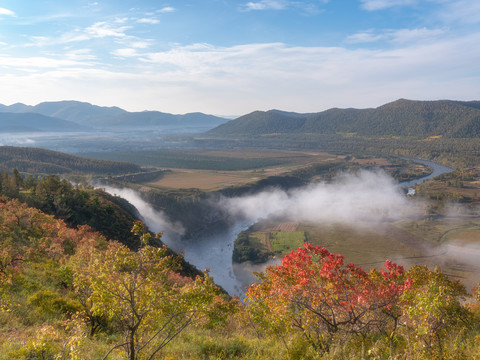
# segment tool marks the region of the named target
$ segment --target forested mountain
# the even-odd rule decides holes
[[[218,125],[227,121],[227,119],[201,113],[192,113],[181,115],[177,115],[155,111],[133,112],[128,112],[118,107],[104,107],[93,105],[89,103],[76,101],[60,101],[58,102],[44,102],[34,106],[18,103],[8,106],[0,105],[0,112],[5,113],[10,113],[10,115],[0,114],[0,118],[8,116],[13,116],[13,113],[18,114],[33,113],[70,121],[81,125],[99,128],[134,127],[177,126],[194,126],[213,127]],[[17,131],[21,131],[20,127]]]
[[[64,132],[87,131],[91,129],[87,127],[73,122],[35,113],[7,113],[9,112],[1,113],[0,111],[0,131],[5,132],[36,132],[41,131]]]
[[[81,129],[78,125],[109,129],[130,127],[183,126],[217,127],[207,133],[216,136],[273,134],[286,133],[330,134],[339,133],[355,133],[359,135],[392,136],[413,136],[417,137],[440,136],[451,138],[477,137],[480,133],[480,101],[454,101],[450,100],[430,101],[416,101],[401,99],[373,109],[342,109],[334,108],[322,112],[303,114],[276,110],[252,112],[229,122],[223,118],[201,113],[193,113],[177,115],[155,111],[129,112],[117,107],[102,107],[76,101],[44,102],[32,107],[19,103],[8,106],[0,104],[0,131],[27,131],[44,130],[75,131]],[[70,121],[64,124],[59,119]]]
[[[96,174],[122,174],[136,172],[140,171],[140,167],[131,163],[89,159],[66,154],[49,150],[34,148],[4,146],[0,146],[0,169],[11,169],[15,168],[22,172],[33,174],[45,173],[50,174],[63,174],[77,172]]]
[[[480,133],[480,101],[464,102],[447,100],[435,101],[414,101],[401,99],[374,109],[339,109],[335,108],[313,114],[300,114],[283,112],[275,110],[265,112],[257,111],[233,120],[207,132],[208,135],[219,136],[231,136],[290,133],[301,134],[324,134],[351,133],[368,136],[407,136],[420,137],[439,136],[453,138],[478,137]]]

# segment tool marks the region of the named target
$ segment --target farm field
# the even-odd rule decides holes
[[[175,155],[179,162],[169,164],[175,167],[169,167],[169,171],[161,178],[151,182],[147,182],[142,185],[155,188],[172,188],[176,189],[189,188],[196,188],[206,191],[213,191],[232,186],[239,186],[271,176],[277,176],[312,165],[342,160],[343,156],[337,156],[325,153],[267,150],[241,149],[243,150],[201,150],[197,151],[189,150],[183,150]],[[148,162],[150,166],[158,166],[163,163],[159,160]],[[224,170],[229,168],[235,168],[235,170]],[[184,156],[182,161],[180,155]],[[186,158],[191,159],[186,162]]]
[[[250,149],[163,149],[147,151],[119,151],[87,153],[81,154],[86,157],[98,159],[125,161],[143,166],[167,168],[198,169],[232,171],[268,168],[279,166],[282,167],[289,165],[293,166],[299,164],[306,165],[324,161],[337,159],[339,157],[323,152],[278,150],[270,149]]]
[[[131,182],[147,187],[159,189],[199,189],[205,191],[213,191],[233,186],[240,186],[272,176],[283,176],[295,171],[324,164],[344,162],[354,166],[369,167],[381,167],[396,177],[398,181],[403,181],[411,177],[417,177],[428,174],[429,168],[413,163],[406,163],[398,159],[390,159],[368,156],[359,157],[329,154],[324,152],[306,151],[297,151],[266,149],[247,149],[166,149],[151,151],[133,151],[127,152],[119,151],[83,154],[87,156],[99,159],[128,161],[144,167],[147,172],[157,172],[161,169],[165,170],[161,176],[152,177],[148,180],[135,180]]]
[[[288,253],[293,249],[303,246],[306,240],[306,235],[304,231],[293,231],[289,232],[281,231],[273,231],[271,232],[268,231],[264,232],[255,232],[249,235],[253,241],[257,243],[265,251],[272,252],[276,256],[280,257]]]
[[[323,246],[333,253],[340,253],[344,255],[346,263],[352,262],[367,269],[380,266],[388,259],[408,267],[417,264],[425,264],[432,268],[439,267],[443,272],[456,279],[461,279],[467,286],[472,287],[480,280],[480,266],[477,260],[480,255],[480,221],[459,223],[437,220],[427,221],[425,227],[419,227],[421,221],[385,224],[381,227],[377,227],[370,230],[351,227],[343,225],[323,225],[302,223],[298,224],[294,230],[272,231],[273,229],[259,229],[249,234],[250,244],[262,251],[269,251],[274,253],[276,259],[298,247],[305,241],[315,245]],[[243,266],[237,263],[237,268]],[[278,223],[280,227],[285,223]]]
[[[351,262],[368,268],[380,265],[387,259],[409,266],[416,264],[425,264],[431,267],[438,267],[444,272],[454,278],[460,279],[468,286],[472,286],[480,280],[480,265],[478,261],[480,254],[480,218],[472,212],[466,213],[464,207],[459,205],[450,207],[448,212],[443,216],[414,218],[372,227],[371,229],[350,227],[343,225],[325,225],[300,223],[295,229],[284,228],[283,238],[294,237],[300,232],[305,234],[305,240],[315,245],[320,245],[335,253],[343,253],[346,263]],[[276,233],[266,233],[262,236],[266,239]],[[297,247],[293,244],[286,252]],[[275,230],[272,227],[263,231]],[[460,214],[460,208],[465,211]]]
[[[172,188],[176,189],[191,188],[197,188],[206,191],[212,191],[221,189],[226,187],[239,185],[258,180],[263,176],[252,171],[223,171],[201,170],[177,169],[171,169],[171,171],[165,174],[161,179],[143,184],[145,186],[156,188]]]

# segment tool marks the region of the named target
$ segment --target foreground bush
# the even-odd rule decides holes
[[[248,288],[246,301],[248,310],[261,331],[284,340],[284,345],[289,346],[287,339],[294,334],[300,334],[319,356],[327,358],[336,354],[343,358],[352,356],[378,358],[399,357],[424,359],[453,357],[459,355],[449,350],[446,344],[453,331],[463,335],[472,325],[470,312],[462,305],[467,294],[464,286],[438,271],[432,271],[424,266],[414,266],[407,272],[397,264],[387,261],[382,271],[372,270],[368,273],[352,264],[345,265],[342,255],[332,254],[322,247],[305,244],[305,248],[300,248],[283,257],[281,265],[269,267],[258,276],[259,281]]]

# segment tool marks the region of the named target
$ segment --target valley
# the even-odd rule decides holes
[[[37,209],[27,211],[31,216],[38,211],[63,220],[53,227],[65,232],[63,226],[77,227],[81,235],[72,232],[59,247],[55,242],[60,238],[48,226],[41,231],[34,228],[31,239],[45,231],[52,231],[53,241],[41,247],[64,259],[75,259],[76,245],[95,241],[88,229],[99,231],[95,256],[106,257],[104,251],[117,245],[107,245],[101,235],[120,241],[133,255],[147,244],[130,231],[131,223],[139,218],[155,233],[161,233],[161,238],[149,237],[148,246],[168,246],[168,256],[182,255],[180,276],[194,278],[207,269],[213,286],[224,295],[245,300],[247,287],[257,280],[252,272],[265,272],[268,266],[280,264],[281,259],[307,242],[315,249],[325,248],[373,274],[388,259],[415,271],[422,265],[439,272],[451,281],[458,280],[470,291],[480,282],[480,268],[477,263],[480,238],[480,163],[475,150],[478,138],[455,138],[457,132],[440,136],[429,133],[410,134],[360,133],[344,127],[341,132],[316,133],[310,122],[308,133],[301,127],[291,133],[281,130],[291,115],[298,121],[302,116],[276,112],[268,113],[271,131],[252,133],[204,132],[169,132],[166,128],[119,128],[91,133],[30,133],[19,131],[14,136],[4,133],[2,140],[9,145],[0,147],[4,217],[20,242],[22,231],[30,231],[30,221],[16,220],[25,210],[7,199],[13,198]],[[68,271],[82,272],[83,267],[59,267],[47,255],[29,259],[21,273],[11,275],[16,287],[6,297],[20,304],[11,322],[37,321],[21,314],[32,308],[41,315],[41,321],[51,323],[68,314],[81,305]],[[250,345],[254,336],[235,316],[230,321],[241,327],[242,334],[225,330],[228,343],[232,336],[247,336]],[[476,112],[476,103],[445,106],[447,113],[457,106],[468,106],[469,116]],[[416,111],[409,102],[400,101],[389,107],[406,107],[406,115]],[[98,341],[105,355],[109,342],[92,335],[87,341]],[[190,343],[189,336],[200,336],[197,329],[188,332],[179,342]],[[23,294],[22,275],[33,284]],[[109,320],[100,332],[113,331],[117,340],[122,336],[110,328]],[[245,124],[245,117],[221,125],[220,129],[235,125],[237,120]],[[7,256],[11,250],[9,237],[5,237]],[[51,262],[39,276],[37,272],[47,261]],[[23,147],[14,146],[23,137],[26,141]],[[314,121],[316,116],[308,115],[306,122]],[[179,278],[183,285],[191,281]],[[278,120],[281,126],[271,124]],[[376,116],[373,110],[366,113]],[[428,108],[436,104],[424,104]]]
[[[480,46],[480,1],[470,0],[369,0],[115,1],[5,0],[0,8],[0,360],[480,360]]]

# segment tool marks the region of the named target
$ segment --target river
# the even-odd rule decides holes
[[[400,183],[399,185],[403,187],[412,187],[425,181],[445,173],[448,173],[454,171],[454,169],[428,160],[408,158],[401,158],[405,160],[410,160],[423,165],[430,166],[433,170],[431,174],[427,176],[417,179]]]
[[[231,295],[243,296],[246,288],[254,279],[251,271],[262,271],[267,264],[257,265],[255,266],[247,263],[239,264],[232,264],[233,245],[238,233],[252,225],[252,221],[241,220],[227,229],[219,231],[213,231],[209,234],[185,240],[181,240],[171,231],[166,230],[162,239],[170,248],[179,253],[183,253],[186,260],[201,270],[209,269],[211,275],[216,283],[221,286]],[[122,190],[107,187],[105,190],[113,194],[123,197],[138,209],[148,227],[154,231],[158,232],[168,227],[160,213],[155,212],[151,206],[143,201],[137,194],[130,190]],[[411,181],[398,184],[403,187],[410,187],[441,174],[453,171],[452,169],[430,161],[417,159],[408,159],[432,167],[433,171],[430,175]]]

